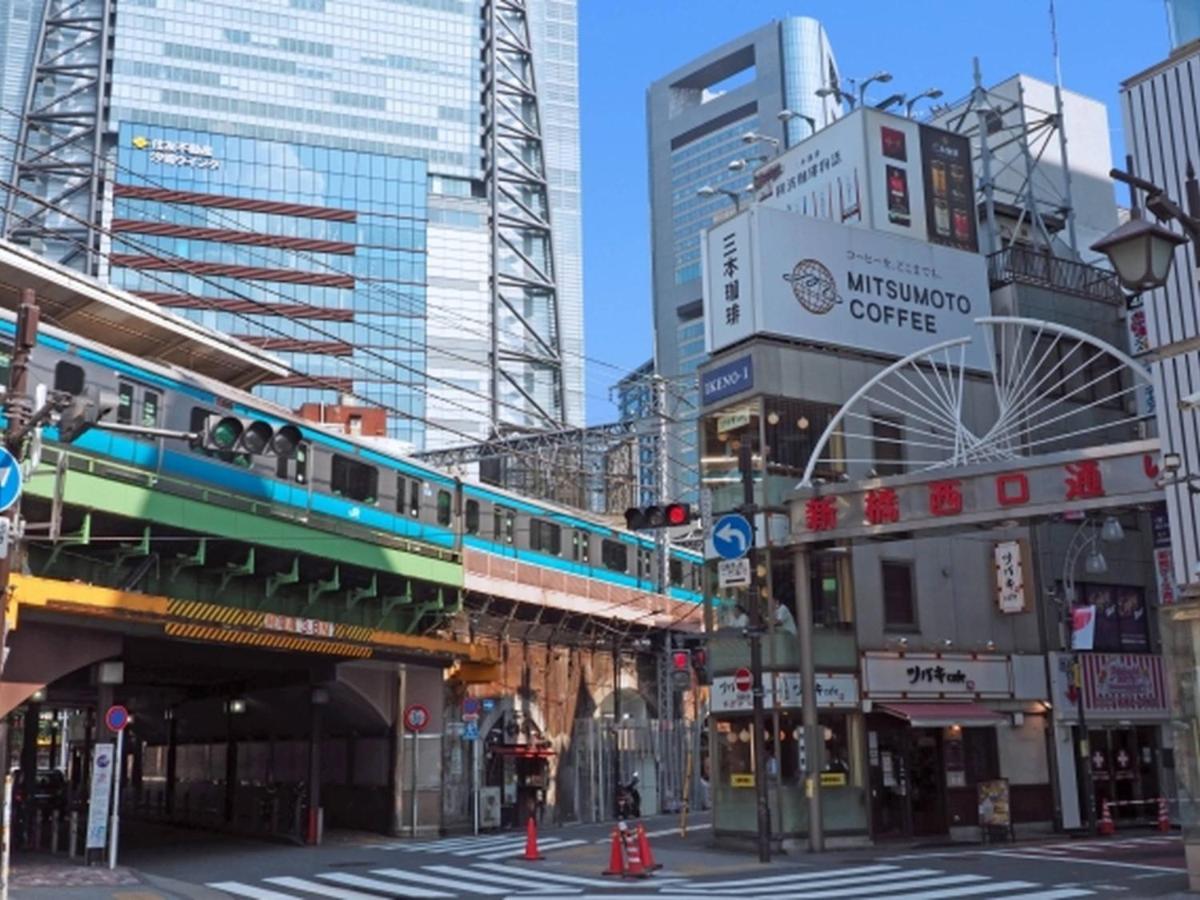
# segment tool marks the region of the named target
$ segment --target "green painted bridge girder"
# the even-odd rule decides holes
[[[67,467],[62,473],[61,502],[70,505],[219,538],[323,559],[376,572],[460,588],[464,585],[464,573],[460,559],[442,559],[375,543],[332,530],[319,529],[301,523],[287,521],[260,511],[236,509],[156,489],[148,484],[133,483]],[[25,490],[31,495],[53,501],[57,472],[43,465],[28,480]],[[139,473],[150,482],[156,479],[150,473]]]

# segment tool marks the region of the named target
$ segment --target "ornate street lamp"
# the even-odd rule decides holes
[[[1142,218],[1137,209],[1129,220],[1092,245],[1091,249],[1103,253],[1108,257],[1122,284],[1127,290],[1136,293],[1163,286],[1169,274],[1176,247],[1188,241],[1187,237],[1175,233],[1164,227]]]

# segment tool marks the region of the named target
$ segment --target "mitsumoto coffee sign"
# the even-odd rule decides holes
[[[710,353],[756,332],[871,351],[899,357],[948,339],[970,336],[976,339],[963,350],[968,366],[987,370],[987,351],[974,319],[991,314],[985,259],[979,255],[890,234],[851,227],[782,210],[757,207],[710,229],[706,248],[705,319]],[[736,291],[730,288],[731,278],[738,278]],[[951,351],[956,362],[960,350]]]

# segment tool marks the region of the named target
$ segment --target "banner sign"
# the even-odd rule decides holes
[[[1150,654],[1090,654],[1083,657],[1085,709],[1090,711],[1121,713],[1131,711],[1168,713],[1161,656]]]
[[[753,370],[752,357],[748,354],[709,371],[701,377],[701,405],[706,406],[751,389],[753,385]]]
[[[1011,826],[1011,812],[1009,783],[1007,779],[996,779],[977,783],[979,825],[983,827],[1007,828]]]
[[[947,339],[979,335],[973,320],[992,312],[984,257],[878,231],[861,229],[770,208],[752,208],[707,231],[704,293],[706,348],[710,354],[758,333],[864,350],[898,358]],[[988,349],[980,339],[963,348],[965,363],[973,369],[988,369]]]
[[[1022,613],[1026,611],[1028,598],[1024,571],[1026,551],[1024,542],[1019,540],[997,542],[994,546],[994,559],[997,593],[997,602],[1000,612],[1008,614]]]
[[[832,708],[855,708],[859,699],[857,677],[850,673],[816,673],[816,693],[818,706]],[[763,676],[764,692],[764,707],[768,709],[800,708],[802,704],[802,682],[800,672],[777,673],[765,672]],[[752,694],[750,690],[739,690],[735,676],[720,676],[713,678],[711,689],[711,712],[748,712],[752,710]]]
[[[1011,519],[1016,520],[1156,501],[1162,494],[1148,465],[1158,453],[1158,440],[1152,439],[1030,457],[1021,460],[972,465],[967,471],[948,470],[797,489],[789,502],[792,544],[875,536],[889,533],[952,528]]]
[[[1005,655],[981,655],[967,654],[866,652],[862,659],[863,696],[875,699],[891,699],[1012,698],[1013,684],[1009,657]]]
[[[93,747],[90,790],[86,834],[86,849],[104,849],[107,844],[107,838],[110,798],[114,776],[115,760],[114,743],[97,743]]]

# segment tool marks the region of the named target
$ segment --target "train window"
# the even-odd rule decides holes
[[[83,393],[85,382],[85,374],[83,368],[75,364],[64,361],[59,361],[55,368],[54,390],[61,391],[74,395]]]
[[[8,383],[11,365],[11,354],[7,351],[0,351],[0,393],[3,393]]]
[[[418,518],[420,511],[420,502],[421,484],[420,480],[412,479],[409,484],[410,492],[409,513],[411,517]]]
[[[408,480],[402,475],[398,474],[396,480],[396,511],[402,514],[406,511],[407,499],[407,490]]]
[[[638,549],[639,577],[644,580],[648,580],[652,578],[654,570],[654,555],[652,551],[644,549]]]
[[[439,525],[449,526],[452,518],[452,500],[450,492],[443,490],[439,490],[437,494],[437,521]]]
[[[590,559],[590,544],[588,532],[576,530],[573,533],[573,559],[577,562],[588,563]]]
[[[480,507],[478,501],[472,500],[467,500],[465,504],[465,527],[468,534],[478,534],[480,529]]]
[[[118,401],[116,413],[116,420],[118,424],[132,424],[135,391],[134,386],[126,382],[120,382],[118,386]]]
[[[682,561],[677,559],[671,559],[669,562],[669,580],[671,585],[676,586],[684,586],[684,565]]]
[[[601,556],[604,566],[615,571],[626,572],[628,568],[627,546],[622,543],[611,540],[603,540],[601,546]]]
[[[159,424],[160,395],[157,392],[149,390],[145,390],[143,394],[142,417],[142,427],[151,428],[157,428]]]
[[[332,465],[330,483],[332,491],[336,494],[364,503],[373,503],[377,496],[378,472],[374,467],[334,453],[332,460]]]
[[[512,544],[514,539],[514,512],[510,509],[497,505],[493,511],[493,534],[496,541]]]
[[[538,519],[532,519],[530,526],[530,549],[561,556],[561,529],[558,525]]]

